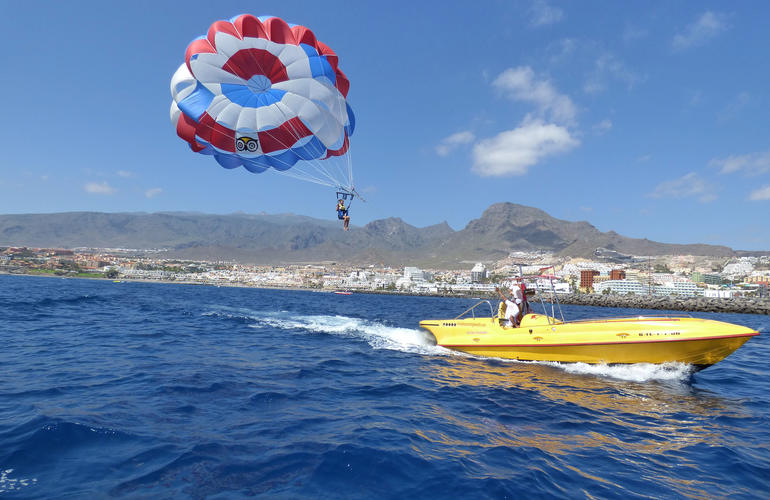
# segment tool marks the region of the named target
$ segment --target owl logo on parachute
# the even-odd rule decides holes
[[[259,147],[258,138],[254,138],[246,136],[243,136],[236,139],[236,150],[240,152],[249,151],[247,152],[253,153],[257,151]]]

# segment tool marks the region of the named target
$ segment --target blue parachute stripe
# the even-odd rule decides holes
[[[345,127],[346,132],[348,136],[352,136],[355,129],[355,116],[351,107],[346,100],[346,106],[348,117],[349,122]]]
[[[227,169],[231,169],[236,168],[242,165],[243,163],[242,159],[235,155],[225,154],[216,154],[215,152],[214,157],[219,164],[223,167]]]
[[[311,72],[313,78],[325,77],[332,85],[336,85],[336,73],[325,56],[320,55],[315,48],[307,44],[300,44],[300,46],[306,54],[308,58],[308,62],[310,66]]]
[[[215,96],[199,82],[197,82],[196,87],[191,94],[178,102],[178,106],[183,113],[197,122],[200,117],[207,109]]]
[[[243,167],[249,171],[253,173],[261,173],[268,169],[271,166],[259,160],[263,157],[258,158],[250,159],[243,158]]]
[[[222,92],[230,101],[243,107],[256,108],[268,106],[280,101],[287,92],[279,89],[271,89],[265,92],[255,93],[245,85],[222,83],[221,86]]]
[[[326,155],[327,149],[317,137],[312,136],[303,144],[298,144],[290,149],[295,152],[301,160],[313,160]]]
[[[277,170],[284,171],[289,169],[295,165],[298,161],[318,159],[326,154],[326,149],[318,138],[314,136],[303,141],[291,148],[277,153],[249,158],[241,157],[237,154],[215,153],[215,158],[220,165],[229,169],[241,166],[254,173],[260,173],[269,168],[273,168]]]

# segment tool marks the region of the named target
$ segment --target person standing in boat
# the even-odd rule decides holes
[[[498,293],[502,299],[505,305],[504,317],[506,320],[504,326],[518,328],[518,318],[520,310],[518,306],[515,301],[515,296],[510,299],[505,295],[499,287],[494,288]]]
[[[520,287],[521,292],[522,296],[522,303],[520,304],[521,316],[525,315],[529,313],[531,309],[527,296],[531,291],[526,288],[526,285],[522,279]]]

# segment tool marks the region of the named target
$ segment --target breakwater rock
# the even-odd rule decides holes
[[[569,304],[606,307],[652,309],[687,311],[697,311],[731,313],[759,314],[770,315],[770,298],[752,298],[740,297],[727,299],[723,298],[661,296],[620,295],[590,294],[566,294],[559,296],[559,301],[563,304]]]

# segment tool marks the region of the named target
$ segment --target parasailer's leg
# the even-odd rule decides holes
[[[349,225],[350,217],[347,215],[345,215],[344,222],[344,230],[347,231],[349,230]]]

